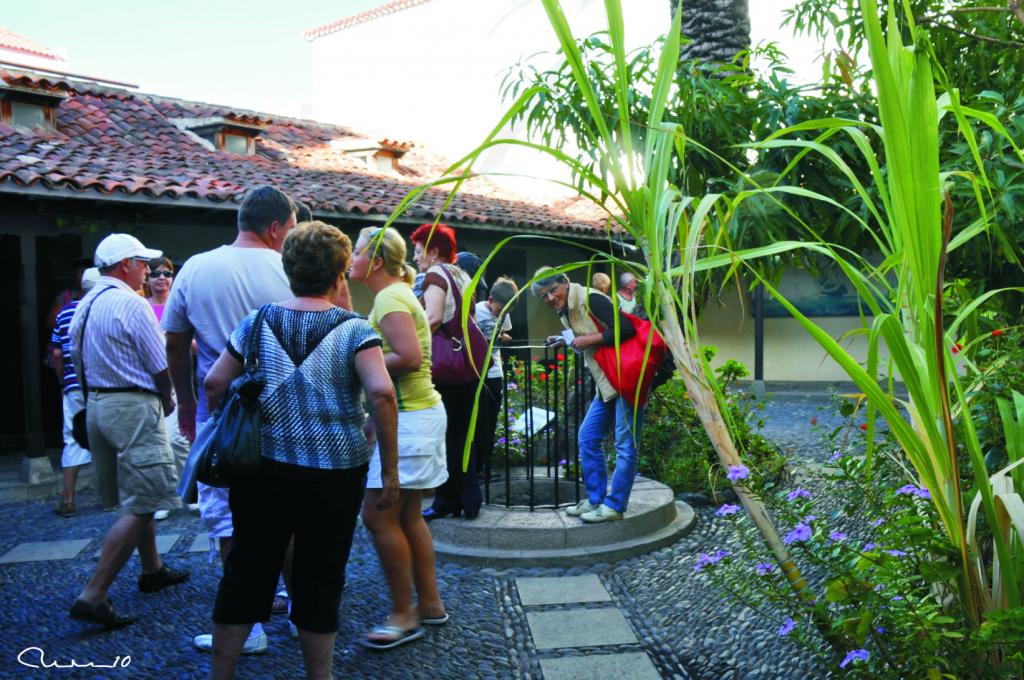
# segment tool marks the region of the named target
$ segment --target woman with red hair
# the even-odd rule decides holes
[[[426,521],[461,514],[467,519],[476,519],[483,501],[477,478],[475,444],[471,450],[468,469],[463,473],[462,458],[475,401],[476,381],[460,385],[434,385],[442,397],[448,419],[445,443],[448,474],[447,481],[437,488],[431,508],[424,511]],[[472,279],[454,264],[456,256],[456,238],[454,230],[446,224],[423,224],[409,236],[414,245],[414,260],[423,274],[423,301],[432,334],[437,332],[442,325],[455,317],[457,307],[455,295],[460,300]],[[473,312],[475,301],[467,307]]]

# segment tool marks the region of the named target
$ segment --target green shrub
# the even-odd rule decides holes
[[[687,395],[682,381],[674,378],[656,390],[649,400],[641,434],[639,464],[639,473],[668,485],[675,491],[718,493],[729,486],[714,449]],[[737,446],[744,454],[744,459],[768,478],[778,477],[784,467],[784,458],[777,447],[759,434],[761,421],[750,422],[752,413],[765,406],[749,393],[729,392],[727,398],[729,414],[736,425],[732,433]],[[746,369],[737,362],[729,362],[727,366],[731,376],[742,377]]]

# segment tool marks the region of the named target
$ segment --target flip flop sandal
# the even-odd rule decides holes
[[[450,620],[450,616],[448,612],[445,612],[442,616],[434,617],[425,617],[420,619],[420,623],[424,625],[439,626],[445,624]]]
[[[280,614],[288,612],[288,595],[286,590],[281,590],[276,593],[272,605],[272,614]]]
[[[374,628],[365,636],[360,641],[363,646],[367,648],[380,651],[393,649],[421,637],[426,633],[421,626],[405,631],[397,627],[381,625]],[[368,636],[376,636],[384,639],[380,641],[372,639]]]

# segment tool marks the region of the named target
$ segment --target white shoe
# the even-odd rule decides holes
[[[589,499],[584,499],[577,504],[566,508],[566,512],[569,516],[578,517],[595,510],[595,508],[589,501]]]
[[[602,504],[595,509],[580,516],[584,522],[591,523],[598,523],[623,519],[623,513],[616,511],[604,504]]]
[[[296,625],[290,621],[288,622],[290,634],[293,639],[298,639],[298,629]]]
[[[169,510],[157,510],[154,514],[154,519],[158,521],[164,520],[169,516],[170,512]]]
[[[264,632],[258,635],[250,637],[245,641],[241,653],[245,655],[252,655],[265,653],[268,648],[268,637]],[[212,651],[213,643],[211,634],[201,634],[194,637],[193,644],[199,649],[205,651]]]
[[[199,511],[199,504],[197,503],[190,503],[186,504],[187,511],[198,513]]]

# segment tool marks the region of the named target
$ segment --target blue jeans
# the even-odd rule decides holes
[[[637,473],[638,457],[637,449],[645,406],[637,410],[635,424],[633,406],[622,397],[618,397],[608,402],[603,402],[598,393],[591,404],[578,433],[578,443],[584,482],[590,503],[595,506],[603,503],[615,511],[624,512],[627,506],[633,483]],[[607,472],[602,443],[607,433],[614,429],[616,462],[611,484],[611,491],[607,491]]]

